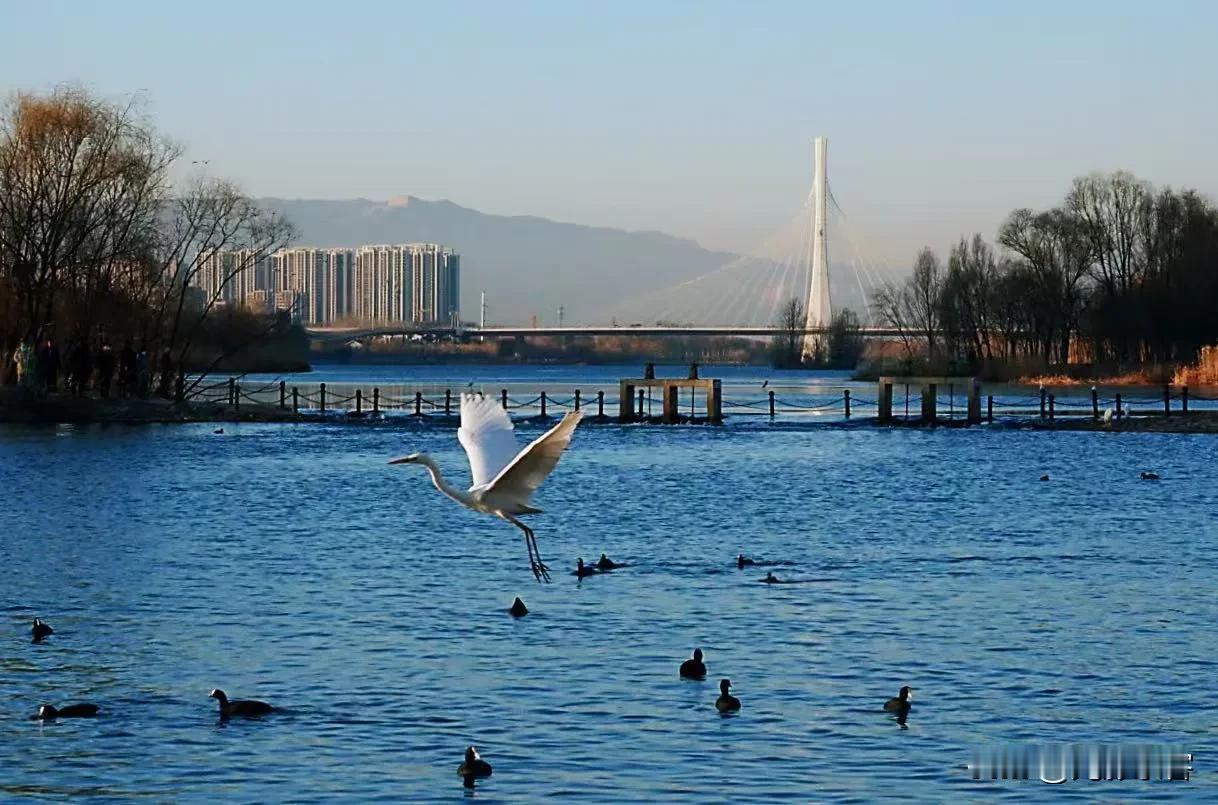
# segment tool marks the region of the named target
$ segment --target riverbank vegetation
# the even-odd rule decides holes
[[[898,331],[904,355],[871,373],[977,374],[999,380],[1042,374],[1075,379],[1124,375],[1157,383],[1198,360],[1203,348],[1218,341],[1218,210],[1194,190],[1156,189],[1126,172],[1077,178],[1061,204],[1048,210],[1019,209],[1007,216],[993,245],[978,234],[952,245],[945,263],[928,247],[916,256],[913,273],[903,284],[886,284],[872,296],[876,321]]]
[[[150,384],[136,377],[174,377],[177,396],[188,396],[213,368],[237,365],[254,347],[277,352],[299,368],[304,360],[303,334],[293,335],[290,322],[274,316],[224,310],[219,288],[265,256],[289,242],[293,227],[275,212],[260,207],[230,182],[208,177],[184,164],[182,147],[157,131],[138,101],[112,102],[75,87],[62,87],[45,94],[16,93],[0,109],[0,385],[19,381],[36,394],[55,389],[57,376],[71,380],[74,392],[107,394],[117,371],[117,386],[147,394]],[[195,280],[205,270],[222,273],[209,297]],[[240,256],[209,268],[207,257],[219,250]],[[123,384],[124,371],[133,383]]]

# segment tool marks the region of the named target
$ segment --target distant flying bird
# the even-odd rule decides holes
[[[461,394],[461,425],[456,436],[468,455],[473,483],[466,493],[445,483],[434,460],[427,453],[417,453],[390,461],[389,464],[420,463],[427,469],[436,488],[445,495],[472,510],[495,516],[512,523],[524,533],[532,571],[538,581],[550,581],[549,569],[541,560],[533,530],[520,520],[517,515],[536,514],[543,511],[531,505],[531,497],[542,482],[555,468],[582,416],[580,411],[568,412],[558,424],[518,452],[513,425],[506,412],[496,401],[479,394]]]
[[[761,387],[763,389],[765,389],[768,385],[768,379],[764,381]]]

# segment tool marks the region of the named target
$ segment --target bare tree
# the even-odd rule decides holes
[[[773,362],[783,368],[791,368],[800,366],[806,322],[806,311],[800,298],[792,297],[783,306],[779,314],[777,325],[782,331],[774,340],[772,348]]]
[[[902,303],[905,308],[910,325],[918,331],[926,341],[928,356],[933,359],[936,352],[936,339],[938,335],[940,302],[943,281],[941,273],[939,259],[929,247],[924,247],[916,257],[912,275],[902,296]]]
[[[45,95],[17,94],[0,109],[0,309],[13,311],[0,320],[0,346],[7,355],[13,342],[28,341],[50,327],[84,342],[101,333],[120,335],[157,355],[167,349],[179,367],[188,362],[226,284],[290,240],[294,229],[276,213],[261,208],[230,183],[200,177],[174,189],[167,174],[182,150],[163,136],[140,114],[137,101],[119,105],[92,96],[80,88],[64,87]],[[196,282],[203,261],[211,254],[230,251],[240,256],[216,279],[209,299]],[[194,384],[239,344],[208,358]],[[274,317],[265,317],[265,332],[275,325]]]
[[[873,317],[890,328],[896,330],[907,359],[912,357],[916,349],[916,338],[907,301],[907,286],[886,281],[874,290],[870,301]]]
[[[130,267],[143,242],[155,228],[157,208],[163,196],[166,172],[180,150],[158,134],[139,116],[136,102],[118,106],[95,99],[79,88],[62,87],[45,96],[17,93],[0,111],[0,271],[8,275],[16,300],[19,318],[9,324],[5,337],[29,339],[56,322],[64,296],[93,299],[109,291],[115,274]]]

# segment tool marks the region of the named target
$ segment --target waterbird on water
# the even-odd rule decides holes
[[[95,717],[99,709],[97,705],[89,703],[81,703],[66,706],[62,708],[57,708],[51,705],[42,705],[35,717],[38,720],[54,720],[60,718],[88,718]]]
[[[35,616],[31,630],[33,642],[40,642],[47,637],[55,633],[53,628]]]
[[[761,581],[764,583],[781,583],[781,580],[775,576],[772,572],[767,572],[767,575]]]
[[[716,708],[721,712],[732,712],[739,711],[741,707],[741,703],[739,699],[729,694],[731,683],[729,679],[722,679],[720,683],[721,694],[716,701]]]
[[[742,569],[746,566],[755,564],[755,560],[746,557],[742,554],[739,554],[737,558],[737,568]]]
[[[1050,477],[1048,473],[1044,474],[1040,477],[1040,481],[1050,481]]]
[[[254,700],[229,700],[224,691],[219,689],[214,689],[209,693],[209,697],[218,699],[221,719],[226,719],[232,716],[249,717],[256,717],[272,713],[274,708],[265,702]]]
[[[911,688],[908,686],[902,686],[898,696],[888,699],[885,703],[883,709],[887,712],[892,712],[897,714],[899,721],[903,722],[908,715],[911,705]]]
[[[528,614],[528,609],[522,600],[518,597],[516,597],[508,611],[514,617],[522,617]]]
[[[622,566],[607,557],[606,553],[602,553],[596,565],[597,569],[604,571],[613,570]]]
[[[680,677],[688,679],[703,680],[706,675],[706,667],[703,661],[703,654],[701,649],[694,649],[692,658],[684,661],[681,665],[679,671]]]
[[[492,766],[480,756],[476,748],[471,745],[465,750],[464,761],[458,766],[457,774],[466,778],[483,778],[491,776],[493,772]]]
[[[532,495],[557,464],[582,416],[580,410],[566,414],[560,422],[522,450],[518,450],[513,424],[507,414],[497,402],[482,395],[462,393],[460,406],[461,422],[457,435],[470,460],[472,485],[468,491],[461,491],[445,483],[434,460],[427,453],[416,453],[388,462],[392,464],[419,463],[427,469],[435,486],[441,493],[472,510],[498,517],[518,527],[524,533],[532,572],[538,581],[550,581],[548,567],[542,562],[533,531],[516,515],[539,514],[542,510],[531,505]]]
[[[1139,477],[1143,480],[1159,480],[1160,476],[1154,472],[1146,471],[1142,471]]]
[[[599,572],[595,567],[586,566],[581,556],[577,560],[576,570],[572,573],[580,578],[596,574]]]

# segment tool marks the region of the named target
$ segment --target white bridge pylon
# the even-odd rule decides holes
[[[827,330],[835,313],[850,309],[864,326],[869,323],[870,297],[881,281],[878,272],[864,256],[829,183],[827,172],[827,137],[814,139],[813,182],[796,213],[752,246],[725,263],[703,273],[664,288],[644,290],[603,310],[605,320],[631,322],[634,326],[659,325],[777,326],[784,318],[791,300],[802,301],[802,324],[808,334],[801,339],[801,352],[806,359],[827,346]],[[830,266],[828,240],[834,239],[836,264]],[[831,274],[838,293],[838,299],[832,299]]]
[[[828,270],[827,207],[828,198],[827,159],[827,137],[817,137],[814,141],[814,173],[812,223],[813,237],[810,244],[809,263],[811,267],[808,298],[806,306],[806,328],[827,328],[832,320],[832,312]],[[804,359],[810,358],[824,347],[826,340],[823,335],[807,335],[804,339],[802,352]]]

